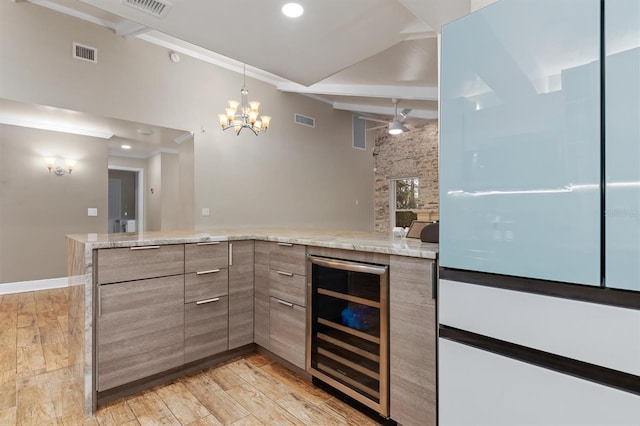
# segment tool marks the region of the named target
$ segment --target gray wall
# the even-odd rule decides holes
[[[7,42],[0,44],[2,75],[0,79],[0,98],[48,105],[167,127],[195,131],[193,151],[193,201],[182,200],[187,205],[178,219],[168,213],[163,219],[193,226],[197,230],[227,227],[284,226],[363,230],[373,231],[373,159],[371,149],[364,151],[351,149],[351,114],[299,94],[283,93],[266,83],[246,78],[251,97],[262,102],[261,109],[274,118],[268,134],[257,137],[244,131],[240,136],[220,130],[216,117],[230,98],[238,98],[242,80],[242,75],[184,56],[177,65],[168,59],[169,50],[132,38],[117,37],[112,31],[26,2],[0,1],[0,37]],[[99,64],[73,60],[70,54],[72,41],[98,48]],[[316,129],[294,124],[294,112],[316,117]],[[205,218],[199,214],[204,206],[210,208],[211,216]]]

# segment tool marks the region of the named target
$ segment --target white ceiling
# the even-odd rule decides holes
[[[66,13],[111,29],[121,37],[138,37],[183,54],[189,54],[241,73],[243,63],[247,63],[247,75],[273,83],[280,90],[311,94],[341,109],[378,116],[393,116],[392,97],[400,100],[399,107],[412,109],[414,118],[437,119],[437,52],[437,35],[443,25],[469,13],[474,3],[488,3],[483,0],[297,0],[306,12],[298,19],[287,18],[281,12],[281,6],[289,0],[242,0],[224,1],[202,0],[152,0],[170,4],[163,16],[158,17],[128,5],[126,0],[27,0],[32,3]]]
[[[239,73],[245,63],[248,76],[273,84],[279,90],[305,94],[330,104],[335,108],[390,121],[394,114],[393,98],[399,99],[398,109],[410,108],[409,122],[414,124],[437,118],[438,73],[437,35],[443,25],[495,0],[296,0],[306,9],[301,18],[293,19],[281,15],[281,6],[290,0],[156,0],[171,3],[163,17],[157,17],[127,5],[127,0],[26,0],[31,3],[79,18],[113,30],[118,36],[139,38],[184,55],[189,55]],[[133,142],[134,148],[128,155],[147,156],[155,150],[176,148],[174,139],[185,132],[158,128],[152,137],[141,135],[136,130],[145,126],[120,120],[111,120],[87,116],[82,116],[96,127],[107,126],[115,136],[109,141],[110,151],[116,154],[124,140]],[[31,106],[32,112],[37,118],[43,107]],[[62,117],[69,117],[68,112],[60,111]]]

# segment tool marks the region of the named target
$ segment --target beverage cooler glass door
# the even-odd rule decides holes
[[[600,64],[599,60],[600,0],[519,0],[498,2],[445,26],[442,33],[440,148],[440,265],[444,267],[591,285],[600,285]]]
[[[605,128],[606,154],[605,158],[606,182],[606,266],[605,270],[607,286],[617,288],[640,291],[640,206],[640,2],[636,0],[616,0],[605,2],[605,43],[606,48],[605,71]]]

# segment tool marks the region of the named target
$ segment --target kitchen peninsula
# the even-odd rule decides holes
[[[257,349],[265,351],[290,368],[304,374],[309,361],[304,347],[308,345],[307,288],[310,284],[308,255],[385,265],[389,272],[389,298],[385,301],[389,326],[381,326],[389,342],[389,366],[380,368],[381,373],[388,368],[388,389],[376,397],[381,400],[388,396],[383,415],[406,425],[424,423],[425,416],[435,419],[435,348],[436,332],[434,275],[437,270],[438,245],[389,235],[357,232],[277,229],[109,234],[74,234],[67,237],[70,292],[69,326],[70,330],[69,360],[84,391],[84,413],[89,415],[101,404],[122,394],[147,387]],[[387,387],[381,378],[380,388]]]

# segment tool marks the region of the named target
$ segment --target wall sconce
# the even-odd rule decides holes
[[[66,164],[66,168],[61,166],[62,165],[56,164],[56,158],[46,158],[45,162],[49,172],[54,174],[58,176],[61,176],[65,174],[71,174],[76,164],[76,160],[68,160],[70,159],[65,160]]]

